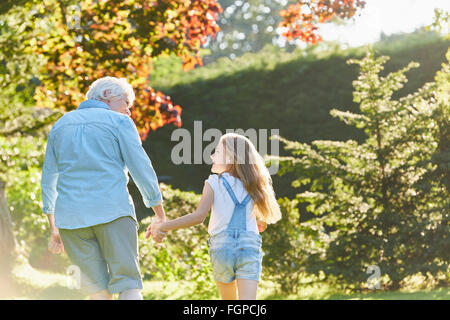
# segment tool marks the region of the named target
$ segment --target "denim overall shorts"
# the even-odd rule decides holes
[[[251,198],[249,194],[240,204],[227,180],[222,175],[221,178],[224,185],[235,205],[232,217],[227,227],[227,229],[209,238],[208,243],[214,278],[218,282],[228,283],[232,282],[236,279],[246,279],[259,281],[260,275],[262,268],[262,241],[261,236],[257,233],[246,230],[246,206]]]

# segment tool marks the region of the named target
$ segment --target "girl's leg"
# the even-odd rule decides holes
[[[102,290],[102,291],[95,293],[91,295],[90,294],[90,299],[93,300],[113,300],[113,295],[108,292],[110,291],[106,290]]]
[[[256,300],[258,281],[253,280],[241,279],[237,279],[237,284],[239,296],[240,301],[241,300]]]
[[[219,292],[222,300],[236,300],[236,281],[234,281],[230,283],[225,283],[217,281],[216,281]]]

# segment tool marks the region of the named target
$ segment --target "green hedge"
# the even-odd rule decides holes
[[[290,140],[305,142],[322,139],[341,140],[353,139],[361,142],[364,136],[359,130],[347,126],[329,114],[331,108],[345,109],[355,113],[359,106],[353,102],[352,91],[352,82],[358,75],[358,67],[346,65],[349,58],[362,58],[368,47],[355,48],[344,50],[331,48],[322,52],[313,47],[307,50],[297,50],[290,53],[270,46],[258,54],[247,54],[235,60],[221,59],[204,67],[187,72],[183,72],[174,67],[174,62],[162,60],[155,62],[151,83],[154,88],[162,91],[171,96],[172,100],[183,107],[182,119],[184,128],[193,133],[193,124],[195,120],[203,120],[203,130],[210,128],[217,128],[223,132],[227,129],[243,128],[267,129],[280,128],[280,135]],[[444,54],[450,43],[431,33],[420,32],[386,40],[374,45],[376,54],[385,54],[391,57],[385,68],[386,73],[403,67],[411,61],[417,61],[422,66],[408,73],[409,83],[397,93],[401,96],[414,91],[428,81],[432,81],[435,73],[445,59]],[[169,141],[175,126],[169,125],[150,133],[143,145],[152,160],[158,175],[171,177],[166,183],[183,190],[201,192],[204,180],[209,174],[210,166],[205,164],[193,165],[174,165],[170,158],[172,148],[179,142]],[[291,176],[273,176],[275,190],[280,198],[286,196],[291,198],[295,196],[295,190],[290,186]],[[139,196],[134,189],[133,194],[139,214],[146,215]]]

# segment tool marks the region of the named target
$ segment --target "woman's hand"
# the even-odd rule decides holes
[[[158,243],[162,242],[162,241],[165,237],[167,233],[167,232],[161,230],[161,228],[163,224],[163,222],[159,223],[156,223],[151,225],[151,233],[154,241]]]
[[[152,220],[152,223],[148,226],[145,237],[146,239],[152,236],[152,238],[155,242],[160,243],[165,237],[167,233],[160,230],[162,223],[164,223],[165,219],[159,219],[157,218]]]
[[[60,254],[64,252],[65,251],[63,243],[60,235],[58,230],[52,230],[51,232],[50,239],[48,245],[48,249],[51,253],[56,254]]]
[[[59,254],[65,251],[61,237],[59,233],[59,229],[56,227],[55,222],[54,214],[47,214],[48,219],[51,233],[50,235],[50,239],[48,245],[48,249],[51,253],[55,254]]]

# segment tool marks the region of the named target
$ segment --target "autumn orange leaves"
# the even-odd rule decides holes
[[[162,1],[126,0],[99,1],[83,0],[74,5],[68,6],[64,1],[46,0],[36,4],[36,9],[32,17],[34,29],[24,32],[30,51],[40,56],[45,63],[39,79],[42,84],[35,91],[35,98],[39,106],[62,109],[68,111],[75,109],[85,98],[85,93],[92,82],[105,76],[124,77],[135,89],[136,101],[131,115],[143,140],[149,132],[170,123],[181,127],[181,107],[174,104],[169,96],[152,88],[149,81],[153,58],[166,54],[174,54],[181,58],[185,71],[202,65],[200,50],[209,37],[213,38],[220,28],[216,21],[222,9],[217,0],[166,0]],[[288,40],[297,39],[310,43],[315,43],[321,40],[317,25],[330,20],[335,16],[346,19],[351,17],[366,4],[362,0],[301,0],[280,12],[283,21],[278,25],[286,30],[283,34]]]
[[[286,10],[282,10],[280,14],[283,19],[279,26],[286,29],[285,30],[282,35],[289,40],[298,39],[313,44],[322,39],[318,32],[318,24],[330,21],[334,16],[344,19],[348,19],[354,16],[358,10],[364,8],[365,4],[365,1],[355,0],[315,0],[303,1],[303,0],[291,5]]]

